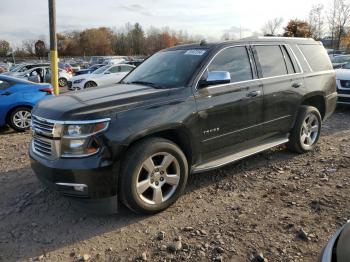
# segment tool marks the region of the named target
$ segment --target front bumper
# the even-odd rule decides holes
[[[106,213],[116,212],[117,206],[117,184],[118,164],[102,166],[99,154],[90,157],[78,159],[58,159],[53,161],[45,159],[35,154],[31,147],[29,152],[31,161],[31,166],[37,177],[45,186],[66,196],[85,207],[95,209],[99,213],[98,209],[108,212]]]

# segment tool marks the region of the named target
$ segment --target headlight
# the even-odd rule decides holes
[[[84,81],[86,79],[80,79],[73,81],[74,84],[78,84]]]
[[[63,137],[66,138],[79,138],[91,136],[104,131],[108,128],[109,122],[110,121],[106,121],[102,122],[89,124],[74,124],[66,125],[63,132]]]
[[[341,81],[341,86],[345,88],[350,88],[350,80],[341,80],[340,83]]]
[[[63,132],[61,144],[61,157],[81,157],[93,155],[99,151],[101,146],[98,140],[95,135],[104,131],[108,129],[109,123],[110,120],[98,120],[93,122],[65,124],[63,127]]]

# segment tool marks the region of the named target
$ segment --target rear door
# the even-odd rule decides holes
[[[272,44],[260,45],[253,45],[255,59],[258,66],[258,73],[263,85],[264,95],[264,104],[263,111],[264,127],[263,129],[266,137],[288,133],[293,126],[294,116],[299,106],[301,99],[300,89],[303,86],[304,82],[300,67],[297,62],[291,51],[287,45]]]
[[[197,105],[201,141],[202,146],[203,160],[213,157],[223,152],[228,148],[231,152],[239,148],[244,144],[260,136],[259,124],[263,122],[263,96],[261,82],[256,76],[255,67],[252,60],[249,46],[236,46],[223,49],[216,56],[208,66],[208,72],[215,71],[228,71],[231,76],[231,83],[211,86],[197,89],[195,93],[195,97]],[[205,73],[202,77],[206,78]]]

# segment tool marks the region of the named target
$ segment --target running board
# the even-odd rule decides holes
[[[192,169],[192,173],[198,173],[212,170],[226,165],[250,156],[264,151],[277,146],[287,143],[289,139],[284,137],[284,138],[275,139],[261,145],[241,151],[237,153],[219,158],[200,165],[195,167]]]

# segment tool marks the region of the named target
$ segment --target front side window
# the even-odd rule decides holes
[[[108,66],[104,66],[94,71],[93,74],[102,74],[110,67]]]
[[[239,82],[243,81],[252,80],[253,76],[250,61],[246,47],[232,47],[223,50],[217,55],[211,63],[208,68],[208,72],[219,71],[225,71],[230,73],[231,77],[231,82]]]
[[[273,46],[274,45],[269,46],[265,45],[267,46],[255,46],[256,51],[261,68],[262,77],[266,78],[267,77],[272,77],[286,75],[288,74],[286,64],[281,49],[279,45]]]
[[[163,51],[155,54],[145,61],[128,75],[122,82],[129,84],[133,83],[140,84],[147,84],[167,88],[173,88],[186,86],[201,62],[207,56],[207,50],[203,48],[204,49],[191,49],[167,51]]]

